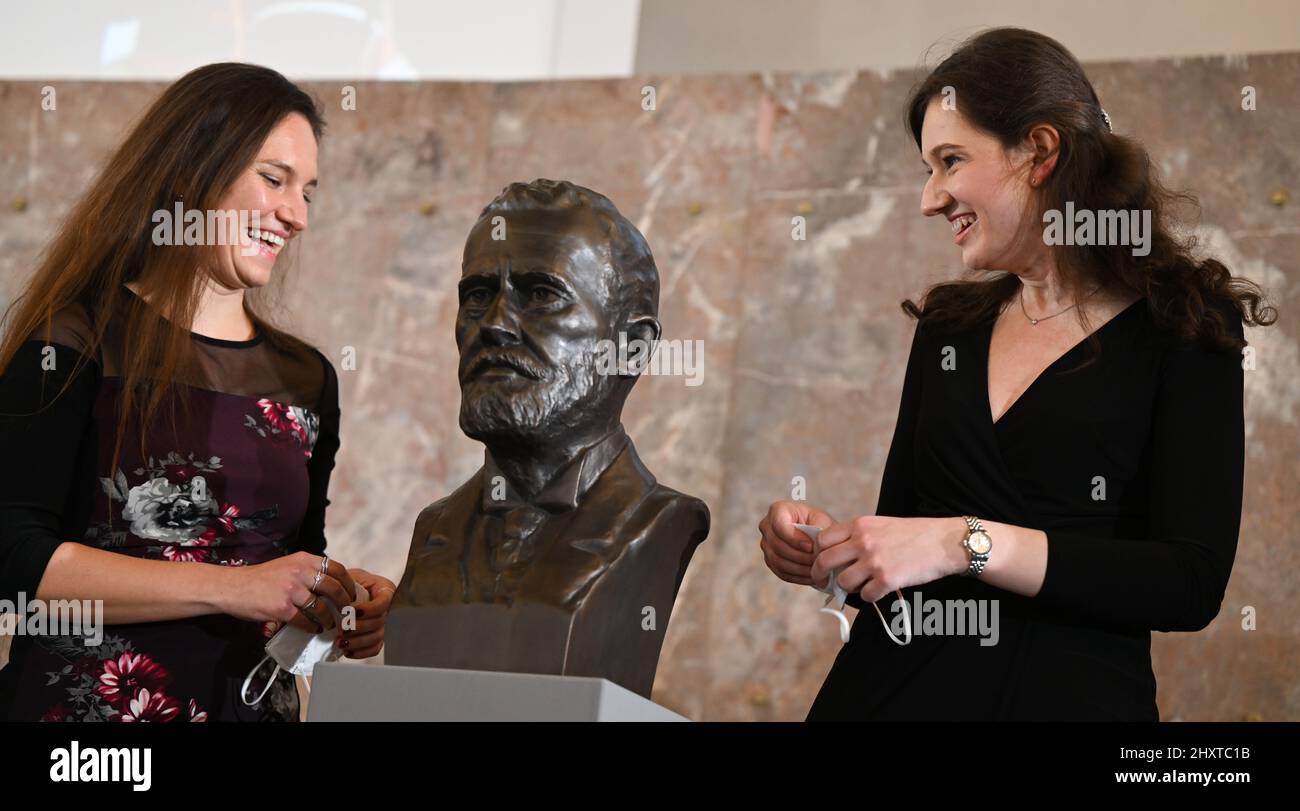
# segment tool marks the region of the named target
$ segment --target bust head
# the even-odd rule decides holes
[[[485,208],[470,233],[464,249],[456,330],[462,398],[459,422],[464,433],[494,448],[536,449],[591,440],[618,426],[624,401],[636,379],[634,375],[601,374],[598,358],[604,341],[657,340],[658,272],[646,240],[604,195],[568,182],[540,179],[530,183],[512,183]]]
[[[621,408],[636,381],[637,365],[610,364],[610,349],[626,341],[633,352],[658,339],[658,271],[644,238],[605,196],[568,182],[541,180],[510,185],[482,211],[465,244],[456,327],[461,391],[460,424],[465,433],[487,445],[483,468],[454,492],[425,508],[417,518],[405,572],[394,599],[386,660],[392,664],[602,677],[649,697],[667,620],[693,550],[708,535],[709,513],[703,502],[660,484],[643,463],[621,425]],[[658,627],[644,628],[644,608],[654,607]]]

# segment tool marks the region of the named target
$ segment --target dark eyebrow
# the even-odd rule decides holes
[[[260,162],[272,165],[286,172],[288,175],[293,176],[296,174],[292,166],[284,162],[277,159],[265,159]],[[305,186],[318,186],[318,180],[314,178],[303,185]]]
[[[950,143],[944,143],[934,146],[929,152],[930,155],[937,158],[938,157],[938,153],[944,149],[950,148],[954,149],[958,149],[962,148],[958,145]]]
[[[530,287],[542,284],[547,284],[558,288],[567,295],[572,295],[572,290],[568,283],[560,276],[544,269],[536,268],[517,273],[511,272],[511,282],[517,286]]]
[[[485,287],[496,290],[499,285],[499,279],[496,274],[487,272],[479,272],[466,276],[458,282],[458,294],[462,297],[471,289],[478,287]]]

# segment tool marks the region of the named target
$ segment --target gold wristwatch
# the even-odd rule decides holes
[[[969,531],[962,543],[970,555],[970,561],[968,569],[965,574],[978,577],[982,572],[989,559],[992,547],[992,539],[986,531],[979,519],[971,516],[962,516],[968,525]]]

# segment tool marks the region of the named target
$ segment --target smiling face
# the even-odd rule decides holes
[[[456,325],[456,342],[460,351],[461,427],[468,436],[489,444],[505,439],[532,444],[606,423],[621,404],[610,397],[616,378],[597,374],[598,341],[614,339],[617,316],[612,307],[613,296],[608,241],[595,217],[583,213],[523,210],[509,213],[506,239],[494,240],[492,217],[481,219],[467,240],[459,289],[460,305]]]
[[[1017,272],[1034,264],[1045,253],[1041,226],[1030,193],[1029,174],[1033,153],[1022,148],[1007,149],[994,137],[975,128],[957,111],[943,109],[938,96],[928,104],[921,135],[921,152],[929,177],[922,191],[921,210],[925,216],[944,216],[951,225],[952,238],[961,251],[963,265],[972,270],[1001,270]]]
[[[287,116],[271,131],[252,164],[241,173],[227,191],[218,206],[221,211],[247,212],[247,222],[252,233],[240,232],[238,244],[227,238],[228,244],[218,246],[211,274],[216,284],[231,290],[257,288],[269,283],[276,258],[290,241],[308,228],[308,204],[317,184],[317,143],[308,120],[300,114],[294,113]],[[259,230],[251,230],[254,223],[259,226]]]

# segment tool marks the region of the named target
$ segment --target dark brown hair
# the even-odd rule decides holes
[[[1034,126],[1047,123],[1060,133],[1059,154],[1053,171],[1034,193],[1039,221],[1047,211],[1063,211],[1068,200],[1079,210],[1150,210],[1151,216],[1150,254],[1134,257],[1129,247],[1102,245],[1055,245],[1058,273],[1075,291],[1076,303],[1096,286],[1113,293],[1144,295],[1154,323],[1183,339],[1206,341],[1219,349],[1239,351],[1245,343],[1229,332],[1215,301],[1229,301],[1247,323],[1266,326],[1276,321],[1276,310],[1263,303],[1264,293],[1253,281],[1233,276],[1219,260],[1193,257],[1194,240],[1176,238],[1171,227],[1177,206],[1197,207],[1193,196],[1169,191],[1160,183],[1148,152],[1135,140],[1110,132],[1095,90],[1077,60],[1063,45],[1045,35],[1018,28],[994,28],[970,38],[939,64],[912,92],[906,111],[906,124],[919,149],[925,114],[931,100],[952,87],[958,110],[972,126],[997,138],[1006,149],[1022,143]],[[927,289],[920,306],[907,299],[901,304],[906,314],[953,330],[971,326],[995,315],[1019,287],[1018,277],[1008,273],[989,280],[946,281]],[[1075,309],[1088,332],[1082,306]],[[1089,339],[1095,354],[1099,344],[1094,335]]]
[[[198,269],[211,262],[212,247],[201,245],[154,245],[154,211],[171,211],[179,200],[187,210],[215,211],[239,175],[252,164],[270,132],[290,113],[305,116],[318,142],[325,127],[322,113],[312,97],[273,69],[242,63],[216,63],[195,69],[168,87],[148,109],[75,206],[49,244],[33,277],[6,311],[7,332],[0,346],[0,373],[8,367],[22,343],[44,335],[48,342],[55,313],[83,301],[94,302],[94,317],[81,365],[98,355],[112,314],[125,307],[126,321],[117,325],[128,349],[121,358],[121,398],[113,457],[115,465],[129,419],[137,417],[141,426],[151,424],[193,351],[188,328],[195,316],[205,278]],[[297,341],[256,313],[247,295],[244,309],[266,341],[282,345]],[[148,307],[122,285],[134,281],[149,302]]]

